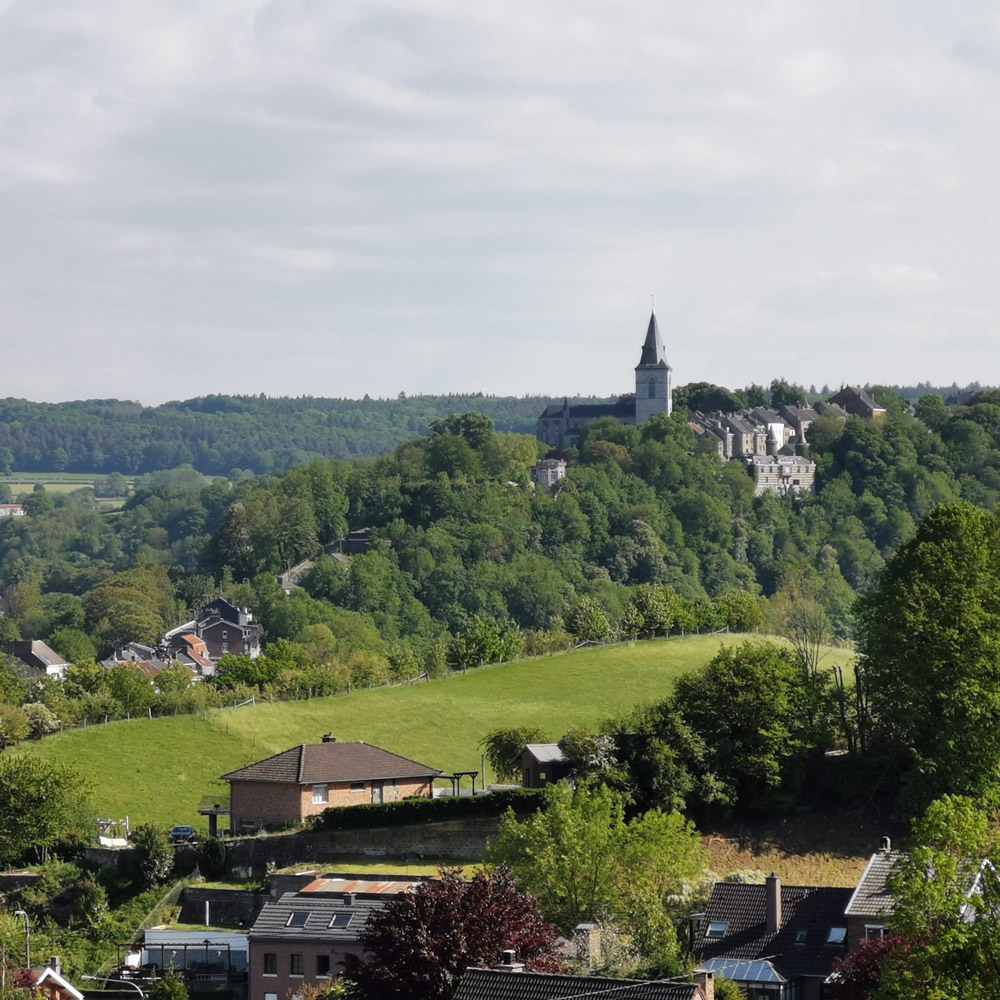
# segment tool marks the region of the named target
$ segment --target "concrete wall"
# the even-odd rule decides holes
[[[495,835],[500,818],[490,817],[382,828],[329,832],[308,831],[286,834],[237,838],[227,841],[227,870],[250,869],[256,878],[264,874],[268,861],[280,868],[298,862],[331,862],[348,857],[416,855],[428,859],[455,860],[481,857],[488,840]]]
[[[115,869],[119,874],[128,875],[132,873],[136,864],[136,852],[134,848],[106,848],[87,846],[85,850],[85,858],[88,863],[99,866]]]
[[[264,903],[272,897],[268,894],[247,890],[220,889],[190,886],[184,889],[181,899],[180,923],[197,925],[204,923],[206,901],[209,908],[209,919],[213,927],[250,928]]]

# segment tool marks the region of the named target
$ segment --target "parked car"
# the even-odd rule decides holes
[[[171,845],[192,844],[197,842],[197,836],[193,827],[188,825],[177,825],[172,828],[168,835],[168,841]]]

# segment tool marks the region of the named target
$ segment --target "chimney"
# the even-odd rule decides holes
[[[696,986],[701,990],[702,1000],[715,1000],[714,983],[714,972],[704,969],[695,969],[693,973],[693,980]]]
[[[356,896],[355,892],[345,892],[343,895],[343,904],[349,906],[353,906],[355,902]]]
[[[772,934],[777,932],[781,925],[782,914],[781,909],[781,882],[774,872],[767,878],[765,884],[765,900],[766,928],[768,933]]]
[[[493,968],[497,971],[503,971],[511,973],[519,973],[523,972],[525,968],[524,964],[517,961],[515,950],[504,950],[502,953],[502,962]]]
[[[332,734],[328,733],[322,735],[322,743],[337,743],[336,738]]]
[[[586,967],[587,971],[591,972],[602,964],[601,941],[601,929],[594,923],[580,923],[575,928],[575,936],[577,948],[577,960]]]
[[[61,965],[59,956],[55,955],[50,958],[49,968],[58,975],[61,975]]]
[[[885,853],[889,853],[891,850],[891,840],[889,836],[886,835],[881,838],[880,850]]]

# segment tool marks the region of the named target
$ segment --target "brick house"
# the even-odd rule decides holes
[[[387,901],[382,899],[361,899],[350,893],[326,894],[284,893],[277,901],[265,903],[249,932],[249,1000],[283,1000],[301,990],[304,985],[327,985],[361,961],[363,952],[359,937],[370,916],[380,910]]]
[[[232,833],[269,826],[284,826],[297,824],[329,807],[398,800],[408,797],[432,797],[434,779],[441,771],[364,742],[338,742],[331,736],[324,736],[321,744],[303,744],[222,776],[230,785],[230,819]]]

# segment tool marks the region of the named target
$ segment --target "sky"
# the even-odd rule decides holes
[[[995,3],[929,0],[618,0],[0,0],[0,395],[45,400],[118,397],[152,403],[219,392],[359,397],[448,392],[610,395],[631,390],[653,296],[676,385],[705,380],[733,387],[781,376],[806,384],[1000,382],[1000,148],[1000,10]]]

